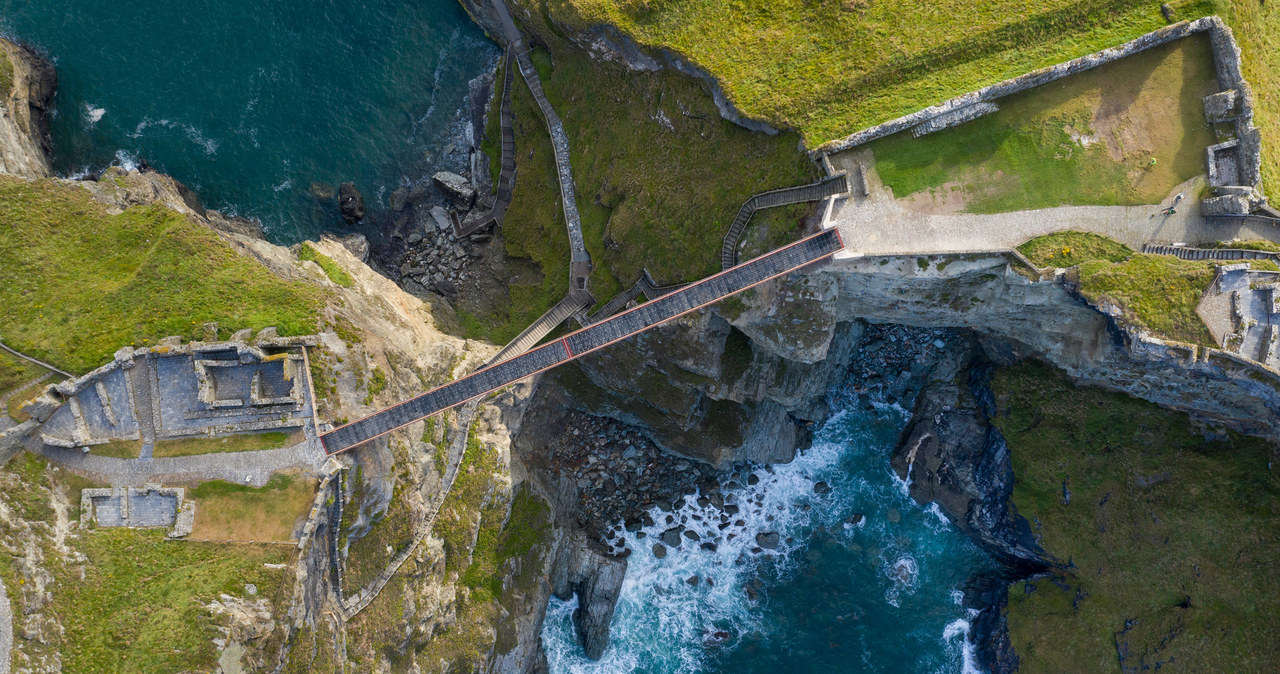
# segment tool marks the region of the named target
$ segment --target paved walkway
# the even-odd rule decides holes
[[[838,227],[848,247],[840,256],[919,255],[1010,250],[1034,237],[1070,230],[1096,233],[1119,241],[1137,250],[1147,244],[1198,243],[1244,239],[1261,239],[1280,242],[1280,229],[1256,218],[1247,222],[1208,220],[1199,215],[1198,203],[1189,199],[1183,202],[1174,216],[1159,216],[1162,206],[1071,206],[988,215],[960,213],[938,215],[912,210],[895,200],[873,170],[864,166],[868,197],[843,200],[832,210],[831,223]],[[867,164],[868,153],[852,152],[830,157],[836,170],[855,170],[853,163],[859,159]],[[1189,183],[1176,188],[1171,192],[1197,193],[1198,189]]]
[[[29,450],[78,473],[118,486],[140,486],[148,482],[166,483],[204,481],[217,479],[255,486],[264,486],[274,472],[290,468],[301,468],[318,472],[326,458],[317,441],[307,440],[286,448],[269,450],[144,459],[120,459],[85,453],[80,450],[46,446],[37,440],[27,444]]]

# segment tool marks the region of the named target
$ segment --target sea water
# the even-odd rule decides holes
[[[198,0],[191,2],[55,0],[0,0],[0,32],[33,45],[55,62],[59,77],[52,128],[55,170],[62,176],[84,175],[110,165],[136,166],[140,159],[194,188],[208,207],[262,220],[269,239],[286,244],[327,231],[347,231],[334,204],[317,201],[311,187],[353,181],[364,194],[371,223],[386,215],[387,196],[397,187],[423,180],[436,170],[464,168],[467,156],[457,148],[469,117],[463,110],[468,81],[493,66],[499,53],[455,0],[288,0],[281,2]]]
[[[611,644],[600,661],[588,661],[574,639],[571,617],[576,601],[551,600],[542,636],[552,673],[646,672],[651,674],[682,672],[974,672],[972,646],[965,641],[975,612],[962,606],[962,586],[975,571],[990,567],[991,561],[935,508],[916,505],[889,465],[889,453],[908,416],[900,408],[868,406],[848,399],[849,408],[834,415],[818,432],[811,447],[789,464],[755,470],[759,483],[729,491],[745,526],[719,530],[719,511],[699,506],[691,495],[675,518],[700,534],[702,541],[719,540],[714,552],[688,541],[659,560],[651,550],[659,535],[669,527],[661,510],[650,512],[656,524],[644,529],[645,537],[617,528],[633,552],[611,627]],[[777,532],[782,540],[777,550],[756,553],[756,533]],[[813,486],[823,480],[832,490],[818,494]]]

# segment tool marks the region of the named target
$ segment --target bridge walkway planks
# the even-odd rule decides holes
[[[761,209],[820,200],[827,197],[848,193],[850,189],[847,176],[842,173],[824,179],[812,184],[773,190],[756,194],[743,204],[725,236],[722,245],[722,269],[728,269],[737,264],[737,248],[741,237],[755,212]]]
[[[328,455],[342,452],[419,420],[598,349],[763,282],[829,257],[843,248],[837,229],[829,229],[667,294],[557,340],[496,364],[370,416],[337,428],[320,437]]]

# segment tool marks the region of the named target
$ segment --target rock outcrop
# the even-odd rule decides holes
[[[346,224],[355,224],[363,219],[365,212],[364,197],[352,182],[345,182],[340,184],[338,192],[338,200],[340,212]]]
[[[588,657],[594,659],[601,657],[609,642],[609,626],[625,575],[627,565],[625,559],[607,556],[598,551],[581,533],[573,532],[562,542],[551,580],[552,591],[560,599],[567,600],[576,595],[579,603],[572,616],[577,637]]]
[[[30,47],[0,38],[0,84],[0,88],[6,87],[0,111],[0,172],[30,178],[49,177],[52,173],[48,157],[51,147],[48,124],[56,82],[56,72],[50,62]],[[8,78],[2,76],[5,71],[12,72]]]

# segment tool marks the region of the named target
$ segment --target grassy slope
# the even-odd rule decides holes
[[[645,43],[674,49],[721,79],[737,106],[748,115],[800,130],[811,147],[979,87],[1114,45],[1164,25],[1158,3],[1150,0],[1004,0],[871,3],[865,0],[777,0],[767,3],[744,3],[738,0],[547,0],[553,17],[576,26],[610,22]],[[1209,2],[1173,2],[1181,18],[1209,14]]]
[[[51,612],[66,631],[62,634],[45,629],[51,644],[23,640],[28,651],[56,650],[65,672],[145,672],[214,671],[218,654],[212,640],[223,635],[216,627],[224,621],[212,617],[205,606],[223,593],[245,597],[245,583],[256,584],[259,598],[266,598],[278,612],[287,572],[267,568],[262,565],[290,563],[290,549],[283,546],[222,545],[166,541],[164,531],[151,530],[104,529],[68,536],[65,543],[84,558],[85,577],[80,576],[81,563],[73,557],[65,559],[47,538],[41,558],[55,577],[48,587],[52,603],[44,611]],[[28,521],[53,522],[54,512],[49,499],[50,490],[60,489],[78,504],[78,490],[92,483],[61,472],[54,473],[40,458],[22,452],[0,470],[0,479],[6,483],[2,498],[14,514]],[[0,523],[0,540],[7,554],[0,555],[0,572],[8,586],[15,616],[21,616],[28,607],[14,559],[28,553],[8,548],[17,540],[12,522]],[[15,658],[15,669],[24,664]]]
[[[1171,256],[1136,254],[1126,261],[1117,263],[1099,260],[1082,263],[1078,269],[1081,293],[1094,303],[1106,299],[1122,307],[1129,319],[1157,335],[1180,341],[1216,347],[1212,336],[1194,310],[1214,276],[1213,265],[1200,261],[1186,261]]]
[[[1027,364],[997,373],[993,385],[1002,414],[996,421],[1010,445],[1015,481],[1013,501],[1021,515],[1029,520],[1048,554],[1070,565],[1052,578],[1010,588],[1009,628],[1023,672],[1117,671],[1117,644],[1130,652],[1129,668],[1162,662],[1176,671],[1268,671],[1280,657],[1280,643],[1271,637],[1280,627],[1280,604],[1273,582],[1280,569],[1280,479],[1269,466],[1273,450],[1264,440],[1219,433],[1211,439],[1186,416],[1124,395],[1074,386],[1048,366]],[[1063,503],[1064,482],[1071,495],[1069,505]]]
[[[283,335],[314,332],[320,296],[313,288],[280,280],[259,264],[237,254],[209,231],[162,207],[136,207],[114,216],[82,189],[49,181],[31,182],[5,177],[0,179],[0,240],[0,266],[6,280],[0,284],[0,335],[11,345],[74,372],[84,372],[105,362],[118,348],[131,344],[142,345],[168,335],[190,335],[204,322],[217,321],[224,334],[243,328],[278,327]]]
[[[31,380],[43,374],[44,369],[29,362],[10,355],[6,352],[0,351],[0,395],[6,394],[27,383]]]
[[[1121,262],[1129,258],[1134,252],[1128,246],[1096,234],[1081,232],[1065,232],[1035,238],[1019,246],[1018,250],[1036,265],[1043,267],[1067,268],[1093,260],[1105,260],[1111,262]]]
[[[1130,205],[1159,203],[1174,186],[1204,172],[1204,148],[1218,141],[1205,124],[1201,97],[1217,90],[1208,38],[1198,36],[1164,46],[1000,101],[1001,110],[964,125],[916,138],[904,132],[868,144],[876,155],[876,171],[899,198],[952,183],[965,194],[967,211],[1000,212],[1075,204]],[[1070,131],[1095,138],[1085,146],[1073,138]]]
[[[533,26],[550,48],[533,52],[547,94],[569,135],[585,241],[596,265],[589,289],[602,302],[637,279],[644,266],[663,283],[698,279],[718,270],[722,236],[742,203],[756,192],[811,181],[817,171],[796,149],[799,138],[788,134],[772,137],[750,132],[720,119],[713,102],[696,81],[672,72],[633,73],[616,64],[598,63],[544,25]],[[486,336],[505,343],[564,295],[568,284],[568,243],[549,139],[542,117],[518,74],[513,92],[518,172],[514,196],[502,230],[508,254],[531,260],[541,272],[513,279],[505,309],[494,316],[463,316],[469,336]],[[770,247],[792,238],[802,210],[791,208],[757,214],[751,229]],[[496,124],[488,134],[497,137]]]

